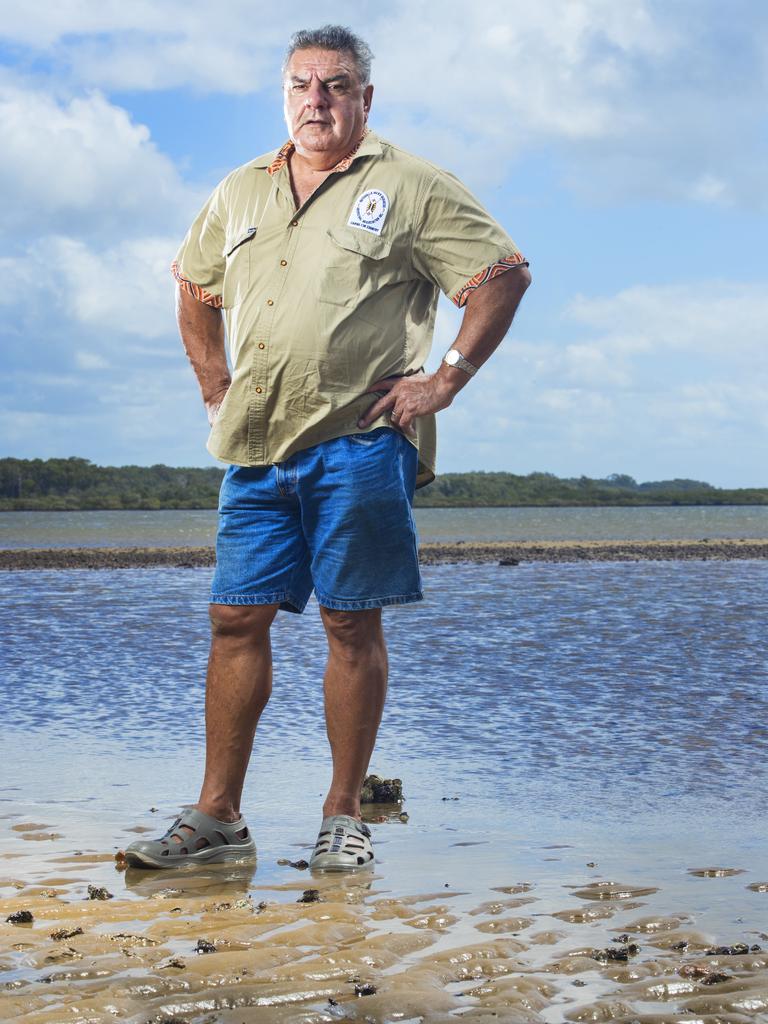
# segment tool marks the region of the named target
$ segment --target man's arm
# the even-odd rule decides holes
[[[196,298],[178,284],[176,290],[177,322],[183,345],[199,383],[209,422],[212,427],[231,380],[226,358],[224,328],[221,311]]]
[[[531,276],[526,266],[517,266],[477,287],[468,297],[460,331],[453,345],[474,366],[481,367],[498,347],[509,328],[524,293],[531,282]],[[400,429],[407,433],[414,434],[413,420],[417,417],[436,412],[448,407],[457,393],[469,382],[470,378],[464,371],[447,365],[443,362],[435,374],[422,374],[379,380],[369,388],[370,392],[386,390],[387,394],[372,405],[357,424],[364,429],[387,409]]]

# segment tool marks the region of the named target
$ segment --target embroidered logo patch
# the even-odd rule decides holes
[[[355,203],[347,225],[368,231],[377,235],[381,233],[389,208],[389,200],[386,194],[376,189],[370,189],[362,193]]]

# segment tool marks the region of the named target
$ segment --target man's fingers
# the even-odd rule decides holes
[[[416,430],[414,424],[415,415],[411,412],[406,412],[402,405],[399,409],[393,408],[390,414],[390,419],[393,425],[400,429],[402,432],[411,437],[416,437]]]
[[[398,377],[389,377],[378,381],[371,385],[364,393],[369,393],[379,391],[389,391],[402,378]]]
[[[417,433],[412,420],[404,417],[403,420],[393,421],[402,432],[411,437],[416,437]]]
[[[386,410],[393,407],[396,400],[394,395],[388,394],[374,403],[358,421],[358,427],[365,428]]]

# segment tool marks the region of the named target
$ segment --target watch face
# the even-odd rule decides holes
[[[457,364],[460,357],[459,352],[451,348],[446,354],[445,358],[445,362],[452,366]]]

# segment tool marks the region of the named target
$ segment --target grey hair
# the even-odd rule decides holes
[[[291,58],[296,51],[313,48],[335,51],[346,51],[350,53],[356,65],[361,85],[365,87],[369,84],[373,54],[368,44],[348,28],[343,26],[328,24],[318,29],[310,30],[299,30],[292,35],[283,63],[283,75]]]

